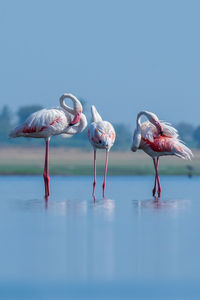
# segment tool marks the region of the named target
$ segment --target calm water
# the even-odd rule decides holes
[[[200,234],[200,179],[196,177],[190,179],[186,177],[161,177],[163,192],[161,200],[156,202],[151,196],[153,177],[108,177],[107,192],[108,199],[102,199],[101,195],[102,177],[98,178],[96,193],[98,198],[95,204],[91,196],[92,184],[92,177],[51,177],[51,195],[47,208],[43,198],[43,182],[42,177],[0,177],[1,196],[0,207],[0,299],[176,299],[200,299]]]

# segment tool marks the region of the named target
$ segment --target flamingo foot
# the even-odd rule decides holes
[[[48,201],[50,193],[49,195],[49,193],[45,193],[45,200],[47,200]]]
[[[161,188],[158,188],[158,198],[160,198],[161,194]]]
[[[94,181],[93,184],[93,194],[92,192],[93,197],[95,197],[95,193],[96,181]]]
[[[47,196],[44,197],[45,203],[45,208],[48,209],[48,203],[49,197]]]
[[[96,202],[96,197],[93,193],[93,195],[94,205]]]
[[[154,187],[152,191],[153,198],[155,196],[156,192],[156,187]]]
[[[50,193],[49,188],[49,183],[50,179],[48,175],[44,174],[43,177],[44,177],[45,191],[45,199],[49,197]]]
[[[105,184],[104,182],[102,186],[103,190],[103,198],[105,198]]]

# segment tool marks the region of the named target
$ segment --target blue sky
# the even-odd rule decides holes
[[[110,0],[93,1],[86,0],[56,1],[36,0],[22,1],[0,0],[0,38],[1,42],[0,69],[0,107],[7,103],[15,112],[20,105],[37,103],[47,107],[57,106],[59,97],[63,92],[70,92],[87,100],[89,106],[94,103],[104,119],[114,122],[124,122],[134,129],[136,113],[144,109],[155,112],[160,118],[174,123],[184,121],[200,125],[199,111],[200,107],[200,40],[199,36],[200,20],[199,16],[200,6],[200,1],[157,0],[146,1]]]

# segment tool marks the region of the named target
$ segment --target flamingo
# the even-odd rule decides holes
[[[48,109],[43,109],[33,113],[28,117],[24,123],[18,126],[9,133],[11,138],[21,137],[44,138],[46,143],[45,160],[43,177],[44,177],[45,193],[45,197],[47,200],[50,194],[49,187],[49,180],[50,182],[49,173],[49,144],[51,136],[62,134],[69,137],[75,134],[83,131],[87,125],[87,120],[85,116],[82,112],[82,106],[78,99],[74,95],[70,94],[63,94],[60,98],[60,107],[56,108]],[[66,98],[70,98],[73,103],[73,108],[67,106],[64,100]]]
[[[151,157],[152,157],[155,170],[155,178],[154,187],[152,191],[154,197],[156,193],[157,183],[158,185],[157,193],[159,198],[161,194],[161,188],[159,176],[158,172],[159,156],[174,155],[183,159],[190,160],[193,155],[191,150],[182,143],[179,138],[177,130],[168,123],[159,120],[157,116],[154,113],[146,111],[142,111],[137,114],[136,128],[133,135],[133,141],[131,149],[135,153],[137,149],[141,149]],[[141,116],[145,116],[148,120],[142,123],[141,122]]]
[[[90,125],[88,131],[88,138],[94,149],[94,172],[93,193],[93,197],[95,198],[96,176],[96,149],[105,149],[106,151],[106,159],[104,177],[103,186],[103,197],[105,197],[106,177],[107,173],[108,159],[108,155],[110,150],[114,143],[116,134],[112,124],[107,121],[103,121],[101,117],[97,111],[94,105],[91,107],[92,121],[93,121]]]

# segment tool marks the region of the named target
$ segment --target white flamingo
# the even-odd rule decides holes
[[[133,136],[133,141],[131,149],[134,153],[137,149],[141,149],[145,152],[152,157],[155,169],[155,181],[153,191],[153,196],[155,196],[157,184],[158,184],[158,198],[161,194],[161,187],[158,172],[159,156],[174,155],[184,159],[190,159],[193,155],[190,149],[183,144],[180,140],[178,136],[177,130],[168,123],[159,120],[157,116],[153,113],[145,111],[141,111],[137,116],[136,126],[137,126]],[[141,117],[144,116],[149,120],[141,123]]]
[[[112,124],[106,121],[103,121],[101,117],[97,111],[94,105],[91,108],[92,118],[93,122],[90,125],[88,131],[88,137],[94,149],[94,174],[93,191],[93,195],[95,198],[94,191],[95,193],[96,181],[96,149],[105,149],[106,151],[106,158],[105,169],[103,187],[103,197],[105,197],[105,192],[106,180],[108,161],[108,155],[110,150],[114,143],[116,134]]]
[[[51,109],[43,109],[32,114],[28,117],[24,123],[18,126],[10,132],[10,137],[14,138],[21,137],[44,138],[46,142],[45,161],[43,177],[44,177],[45,191],[45,196],[47,200],[50,193],[49,192],[49,142],[51,137],[56,135],[63,134],[67,136],[71,136],[84,130],[87,125],[87,120],[85,116],[82,112],[82,106],[80,102],[74,95],[70,94],[65,94],[60,97],[60,107]],[[70,98],[73,103],[73,108],[67,106],[64,100],[66,98]]]

